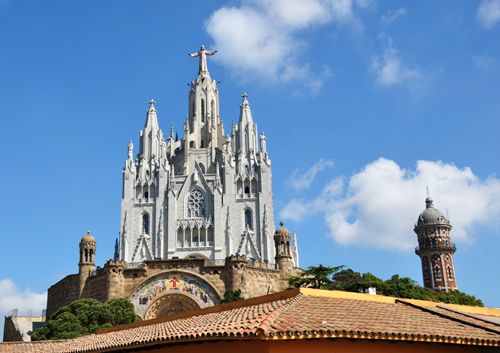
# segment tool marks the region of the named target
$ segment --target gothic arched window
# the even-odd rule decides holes
[[[253,229],[252,212],[250,209],[246,209],[244,214],[245,220],[245,228],[252,229]]]
[[[187,201],[187,216],[190,218],[197,218],[206,216],[206,212],[205,199],[203,193],[197,189],[193,189],[189,195]]]
[[[205,103],[204,99],[201,99],[201,121],[204,122],[205,122]]]
[[[150,221],[149,214],[145,213],[144,213],[142,218],[143,224],[143,232],[146,234],[150,234],[149,229],[150,231]]]
[[[215,110],[214,101],[212,98],[211,103],[211,117],[215,117]]]

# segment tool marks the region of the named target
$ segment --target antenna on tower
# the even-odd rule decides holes
[[[450,220],[449,213],[448,209],[446,209],[446,217],[448,221]]]
[[[430,194],[428,185],[426,185],[426,189],[427,197],[430,198]]]

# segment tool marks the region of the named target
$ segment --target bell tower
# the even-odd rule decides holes
[[[94,270],[95,266],[95,262],[96,242],[94,238],[90,233],[90,231],[88,231],[82,238],[79,245],[79,253],[80,257],[79,264],[79,289],[80,296],[84,289],[86,281],[92,274]]]
[[[434,208],[433,201],[429,196],[425,201],[427,207],[419,216],[413,231],[417,234],[419,246],[415,249],[415,253],[421,258],[424,286],[438,291],[446,292],[457,289],[457,285],[454,268],[453,259],[453,255],[456,251],[456,247],[451,241],[450,231],[452,227],[448,219],[438,210]]]

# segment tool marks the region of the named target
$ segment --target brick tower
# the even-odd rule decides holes
[[[421,258],[423,275],[424,286],[439,291],[446,292],[457,289],[457,285],[454,268],[453,259],[453,255],[456,250],[455,244],[451,243],[450,231],[452,227],[448,219],[438,210],[433,205],[433,200],[429,197],[426,198],[426,208],[419,216],[416,224],[414,230],[418,237],[419,246],[415,249],[415,253]]]

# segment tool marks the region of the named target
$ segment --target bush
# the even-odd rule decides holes
[[[94,333],[99,329],[110,327],[117,325],[129,323],[135,321],[135,313],[134,308],[131,302],[125,299],[113,299],[103,303],[97,300],[89,298],[83,298],[75,301],[59,309],[47,322],[44,326],[34,331],[31,337],[32,341],[75,338],[84,335]]]

